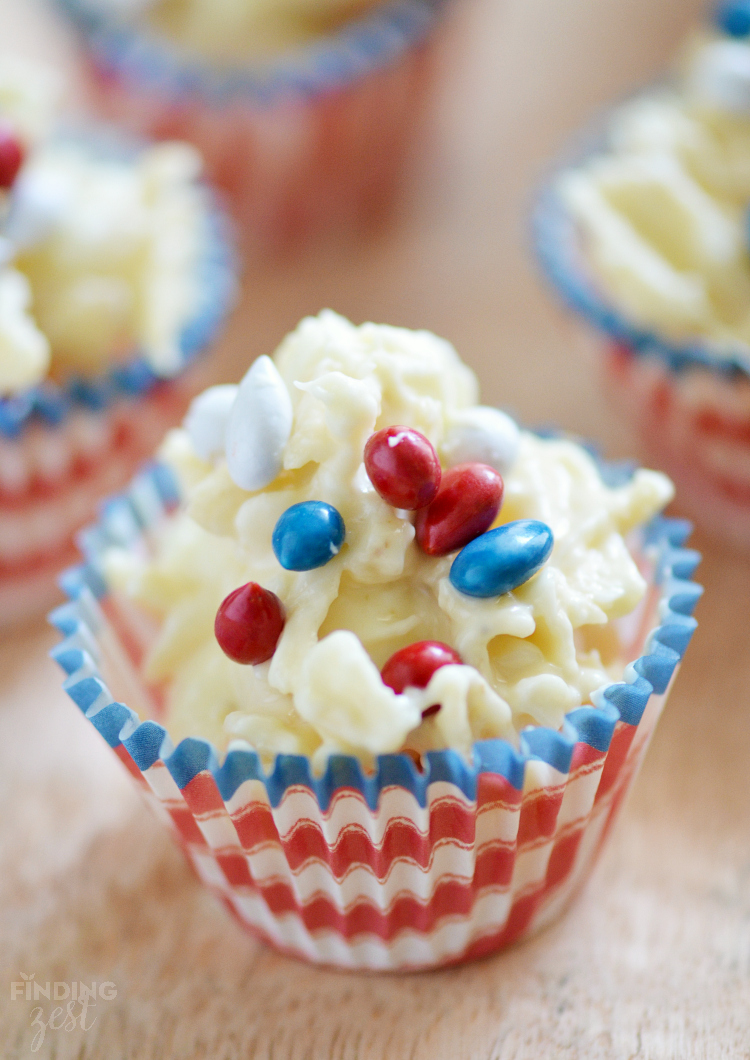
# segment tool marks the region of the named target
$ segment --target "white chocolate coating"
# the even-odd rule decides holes
[[[20,137],[26,147],[30,147],[48,134],[56,116],[62,91],[60,79],[51,68],[31,62],[9,52],[1,52],[0,57],[0,121],[9,124]]]
[[[553,530],[556,546],[546,567],[517,590],[494,599],[474,599],[457,592],[447,578],[453,556],[429,558],[416,545],[411,513],[397,512],[376,494],[363,468],[363,449],[372,432],[390,424],[408,424],[423,432],[438,449],[477,401],[476,380],[449,344],[430,334],[370,324],[357,328],[328,311],[305,321],[281,344],[274,360],[294,406],[292,430],[284,451],[283,470],[265,489],[250,493],[234,484],[221,457],[211,464],[198,458],[185,430],[171,432],[162,455],[177,471],[189,499],[184,510],[166,522],[151,562],[126,550],[110,549],[106,564],[111,584],[156,615],[160,628],[145,665],[148,679],[167,683],[168,725],[173,736],[204,735],[223,747],[233,739],[245,739],[267,759],[279,751],[306,753],[320,766],[333,751],[356,753],[368,764],[374,755],[407,747],[420,751],[449,746],[468,754],[473,740],[498,736],[512,739],[527,724],[561,725],[564,714],[623,671],[608,622],[633,610],[646,588],[623,537],[658,511],[671,498],[671,483],[661,474],[640,470],[627,484],[612,490],[603,483],[593,459],[578,444],[521,433],[516,460],[505,474],[505,499],[497,524],[520,518],[543,519]],[[212,633],[218,604],[230,591],[252,579],[280,596],[287,622],[272,660],[259,666],[240,666],[224,656]],[[348,532],[340,553],[323,567],[299,573],[283,570],[272,553],[271,536],[276,520],[291,504],[313,499],[330,503],[342,514]],[[426,689],[398,695],[380,681],[379,670],[395,650],[428,638],[456,647],[465,664],[440,668]],[[442,709],[422,722],[421,712],[437,702]]]
[[[184,51],[218,65],[244,65],[249,58],[263,58],[303,44],[319,35],[327,32],[373,5],[372,0],[87,0],[87,5],[94,11],[127,22],[137,22]]]
[[[23,276],[30,294],[25,330],[19,331],[17,305],[14,320],[0,318],[0,330],[6,339],[0,348],[0,396],[41,381],[48,371],[55,377],[98,374],[112,364],[140,353],[160,376],[174,375],[182,366],[180,336],[199,299],[197,268],[207,208],[203,191],[196,182],[201,162],[191,147],[169,143],[142,150],[135,158],[108,158],[81,144],[52,141],[33,150],[12,192],[6,234],[15,251],[15,259],[0,272],[0,279],[13,271]],[[42,345],[50,351],[45,359],[38,354]],[[0,314],[11,312],[4,301]]]
[[[688,58],[681,89],[654,91],[620,108],[610,121],[608,150],[562,176],[560,188],[582,231],[588,260],[607,295],[638,325],[654,328],[666,337],[679,341],[704,340],[713,350],[750,358],[750,264],[747,210],[750,199],[750,47],[746,43],[713,39],[696,43]]]

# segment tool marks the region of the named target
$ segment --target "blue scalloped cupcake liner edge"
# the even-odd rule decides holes
[[[394,0],[304,47],[285,52],[273,61],[217,69],[171,45],[168,40],[107,17],[84,0],[57,0],[58,5],[76,26],[98,67],[107,75],[178,104],[190,96],[218,108],[238,100],[263,109],[283,99],[308,100],[346,86],[395,62],[401,55],[424,40],[438,20],[446,0]]]
[[[0,438],[16,438],[30,422],[39,421],[52,428],[60,425],[73,410],[80,409],[103,411],[118,401],[136,398],[146,394],[159,384],[177,377],[218,335],[236,299],[239,267],[234,230],[228,215],[207,185],[200,185],[205,205],[201,252],[196,267],[200,297],[193,313],[183,326],[180,335],[180,369],[168,377],[158,375],[140,354],[111,367],[106,373],[91,378],[75,377],[59,384],[49,379],[12,397],[0,397]]]
[[[99,522],[80,535],[85,562],[64,572],[60,584],[70,600],[50,613],[49,620],[64,639],[49,653],[65,673],[64,690],[113,749],[122,743],[141,771],[161,759],[181,790],[204,769],[210,771],[224,800],[228,800],[247,779],[264,783],[272,806],[278,806],[288,788],[301,784],[310,789],[325,812],[338,788],[360,791],[370,809],[376,808],[383,789],[396,785],[410,791],[422,807],[426,806],[428,785],[438,782],[454,783],[470,800],[476,799],[477,777],[484,772],[502,775],[517,791],[523,788],[526,760],[539,758],[562,773],[568,773],[575,745],[580,741],[603,753],[608,750],[618,720],[637,726],[653,693],[664,694],[698,624],[691,615],[704,590],[692,578],[701,554],[683,546],[692,529],[689,521],[657,516],[642,531],[643,545],[655,562],[655,581],[662,589],[659,610],[660,624],[649,633],[645,654],[627,666],[624,679],[599,690],[593,697],[596,706],[582,706],[567,714],[561,731],[539,726],[522,731],[519,750],[501,738],[475,742],[470,764],[454,749],[427,752],[422,773],[406,754],[379,755],[374,773],[366,774],[355,756],[332,755],[322,776],[315,776],[307,756],[278,754],[270,771],[266,772],[257,753],[249,748],[230,748],[222,761],[212,743],[200,738],[184,738],[175,748],[165,728],[152,720],[141,720],[131,708],[114,700],[98,668],[100,654],[96,639],[103,620],[97,601],[109,593],[100,562],[103,550],[111,545],[128,546],[179,503],[179,491],[171,470],[158,462],[143,468],[126,491],[103,504]]]

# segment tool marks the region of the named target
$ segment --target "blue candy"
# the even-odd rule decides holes
[[[307,501],[293,505],[284,512],[277,522],[272,535],[272,544],[274,552],[281,565],[288,570],[301,571],[313,569],[324,565],[339,552],[345,536],[345,524],[340,514],[333,506],[321,501]]]
[[[715,14],[715,21],[719,28],[729,35],[736,38],[743,38],[750,35],[750,0],[726,0],[717,6]]]
[[[508,592],[523,584],[541,568],[551,553],[554,542],[552,530],[544,522],[533,520],[517,520],[481,534],[462,549],[456,557],[450,571],[450,581],[457,590],[466,595],[483,598],[498,596]]]

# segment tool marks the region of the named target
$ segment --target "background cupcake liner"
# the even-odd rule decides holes
[[[355,757],[333,755],[323,776],[314,776],[305,756],[278,755],[269,773],[249,745],[233,745],[220,765],[216,750],[203,739],[185,739],[175,748],[159,722],[138,717],[160,716],[159,698],[143,685],[137,669],[149,632],[138,615],[110,595],[101,571],[101,552],[109,543],[148,548],[149,528],[179,502],[172,474],[158,464],[137,476],[129,492],[105,505],[101,520],[82,540],[88,562],[66,573],[63,584],[71,600],[50,616],[64,638],[52,654],[67,675],[66,691],[152,798],[180,842],[199,877],[246,927],[277,948],[306,960],[348,968],[387,970],[430,968],[475,958],[510,943],[543,926],[561,910],[589,872],[642,759],[674,673],[696,625],[691,613],[702,591],[690,578],[700,556],[681,547],[690,530],[687,523],[657,517],[641,534],[638,550],[651,586],[643,605],[619,626],[627,665],[624,680],[600,690],[591,706],[571,711],[560,732],[540,727],[522,733],[519,750],[499,739],[477,742],[469,763],[453,750],[427,753],[421,772],[407,755],[381,755],[374,773],[365,774]]]
[[[750,548],[750,361],[737,352],[707,341],[691,343],[674,342],[630,320],[598,285],[587,262],[581,232],[556,188],[560,170],[540,195],[532,219],[538,261],[566,303],[604,334],[606,387],[613,401],[624,413],[638,436],[644,457],[676,479],[679,503],[701,526],[735,544]],[[589,143],[588,156],[596,149]]]
[[[210,179],[227,193],[250,250],[283,247],[314,231],[357,229],[379,221],[394,201],[408,150],[424,113],[432,76],[431,42],[445,0],[399,0],[382,6],[324,38],[284,54],[274,61],[258,62],[245,68],[215,69],[171,46],[169,42],[108,19],[83,0],[58,0],[82,33],[94,86],[93,102],[108,116],[149,137],[188,139],[202,151]]]
[[[71,378],[63,383],[47,380],[12,397],[0,398],[0,629],[46,610],[58,596],[54,575],[75,560],[74,534],[95,516],[97,500],[125,486],[140,463],[151,455],[167,429],[180,422],[196,386],[188,369],[193,359],[214,340],[234,300],[236,265],[229,225],[206,188],[206,213],[198,271],[200,298],[180,337],[181,368],[176,378],[160,379],[139,353],[93,378]],[[109,153],[134,150],[119,139],[92,134],[83,141]]]

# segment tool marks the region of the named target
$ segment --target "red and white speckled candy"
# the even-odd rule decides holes
[[[437,494],[441,480],[440,462],[433,446],[425,436],[414,428],[403,426],[390,426],[373,434],[367,441],[364,452],[365,469],[378,494],[388,503],[399,509],[414,510],[423,508],[430,504]]]
[[[4,122],[0,122],[0,188],[7,190],[12,187],[23,163],[25,154],[23,146],[11,126]]]
[[[460,464],[443,473],[441,487],[435,499],[429,507],[418,512],[415,521],[416,539],[422,550],[429,555],[438,556],[446,555],[463,547],[490,528],[500,509],[502,502],[504,486],[501,476],[494,468],[479,463]]]
[[[273,656],[285,623],[284,606],[275,594],[254,582],[249,582],[230,593],[222,602],[217,611],[214,627],[216,639],[223,652],[232,660],[243,665],[255,665],[265,662]]]

